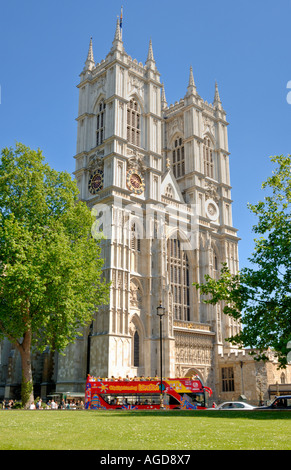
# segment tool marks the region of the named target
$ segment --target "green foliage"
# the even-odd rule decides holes
[[[92,216],[85,203],[79,201],[77,185],[68,173],[55,171],[46,164],[41,151],[34,151],[21,144],[17,144],[15,150],[6,148],[2,150],[0,166],[0,336],[5,336],[21,350],[28,332],[32,339],[32,346],[42,351],[47,347],[61,351],[80,334],[80,328],[89,323],[99,305],[108,302],[108,287],[102,279],[102,261],[100,257],[100,245],[91,237]]]
[[[257,349],[256,359],[266,359],[265,351],[269,348],[276,352],[281,367],[285,367],[287,363],[288,343],[291,339],[291,204],[291,157],[278,156],[270,158],[277,166],[272,175],[261,187],[268,193],[264,199],[256,204],[249,204],[249,208],[258,218],[258,222],[253,228],[253,232],[261,236],[255,240],[255,249],[249,260],[253,267],[245,267],[238,274],[232,275],[224,264],[218,281],[206,276],[206,284],[195,284],[196,288],[209,297],[204,302],[213,304],[224,302],[223,312],[243,321],[243,330],[237,335],[227,339],[231,342]]]

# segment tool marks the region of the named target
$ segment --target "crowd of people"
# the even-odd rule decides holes
[[[38,398],[36,401],[31,403],[30,408],[31,409],[63,409],[61,410],[70,409],[84,409],[84,403],[81,399],[76,401],[74,399],[70,400],[67,400],[63,399],[59,402],[53,399],[46,402],[43,402],[41,398]]]
[[[94,380],[99,381],[146,381],[161,380],[161,378],[160,377],[156,375],[155,377],[146,377],[143,375],[139,377],[135,376],[133,377],[129,377],[127,374],[126,377],[120,377],[122,376],[117,377],[111,376],[112,377],[101,378],[100,376],[96,377],[94,377]],[[190,379],[194,380],[198,378],[198,376],[197,375],[193,375]],[[163,380],[167,380],[167,378],[163,378]]]
[[[142,381],[159,380],[158,376],[154,377],[147,377],[143,376],[139,377],[135,376],[133,377],[129,377],[127,374],[126,377],[120,377],[122,376],[116,377],[113,376],[109,377],[101,378],[100,376],[96,377],[94,377],[94,380],[99,381],[138,381]]]
[[[12,409],[16,404],[17,403],[13,400],[3,400],[2,405],[2,409]]]
[[[41,399],[42,398],[38,398],[31,403],[29,409],[33,410],[38,409],[42,410],[44,409],[48,410],[52,409],[63,409],[61,410],[70,409],[84,409],[84,402],[81,400],[65,400],[63,399],[58,402],[53,399],[46,402]],[[22,403],[12,400],[4,400],[2,403],[2,409],[5,410],[16,408],[20,408]]]

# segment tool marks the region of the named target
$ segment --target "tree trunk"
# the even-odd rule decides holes
[[[23,338],[23,342],[18,347],[21,356],[22,370],[22,389],[21,387],[22,404],[25,409],[29,408],[31,403],[34,401],[33,386],[32,370],[31,357],[31,331],[29,330],[24,334]]]

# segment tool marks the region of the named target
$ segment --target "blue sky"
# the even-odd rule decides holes
[[[1,93],[0,116],[0,147],[14,146],[17,141],[33,148],[41,148],[49,164],[57,170],[74,171],[74,156],[76,148],[76,120],[78,109],[78,91],[76,86],[87,55],[89,40],[92,35],[95,62],[99,62],[106,56],[112,45],[117,17],[123,4],[123,38],[125,50],[134,58],[145,63],[150,39],[152,38],[154,57],[165,88],[168,105],[183,98],[187,89],[190,65],[192,65],[198,93],[204,99],[212,103],[216,79],[223,106],[227,113],[229,140],[234,225],[241,240],[239,245],[240,267],[245,266],[253,247],[252,226],[256,221],[247,208],[247,203],[263,199],[261,184],[271,173],[270,155],[291,154],[291,105],[287,101],[287,84],[291,79],[291,37],[290,32],[291,0],[246,0],[242,2],[230,0],[166,0],[107,0],[87,0],[82,2],[74,0],[12,0],[1,5],[0,54],[0,79]]]

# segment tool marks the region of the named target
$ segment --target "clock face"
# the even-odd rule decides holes
[[[128,189],[136,194],[142,194],[144,191],[145,185],[144,180],[142,176],[138,171],[134,170],[129,170],[127,174],[127,185]]]
[[[101,170],[96,170],[90,177],[88,185],[89,190],[91,194],[96,194],[99,190],[103,188],[103,171]]]

